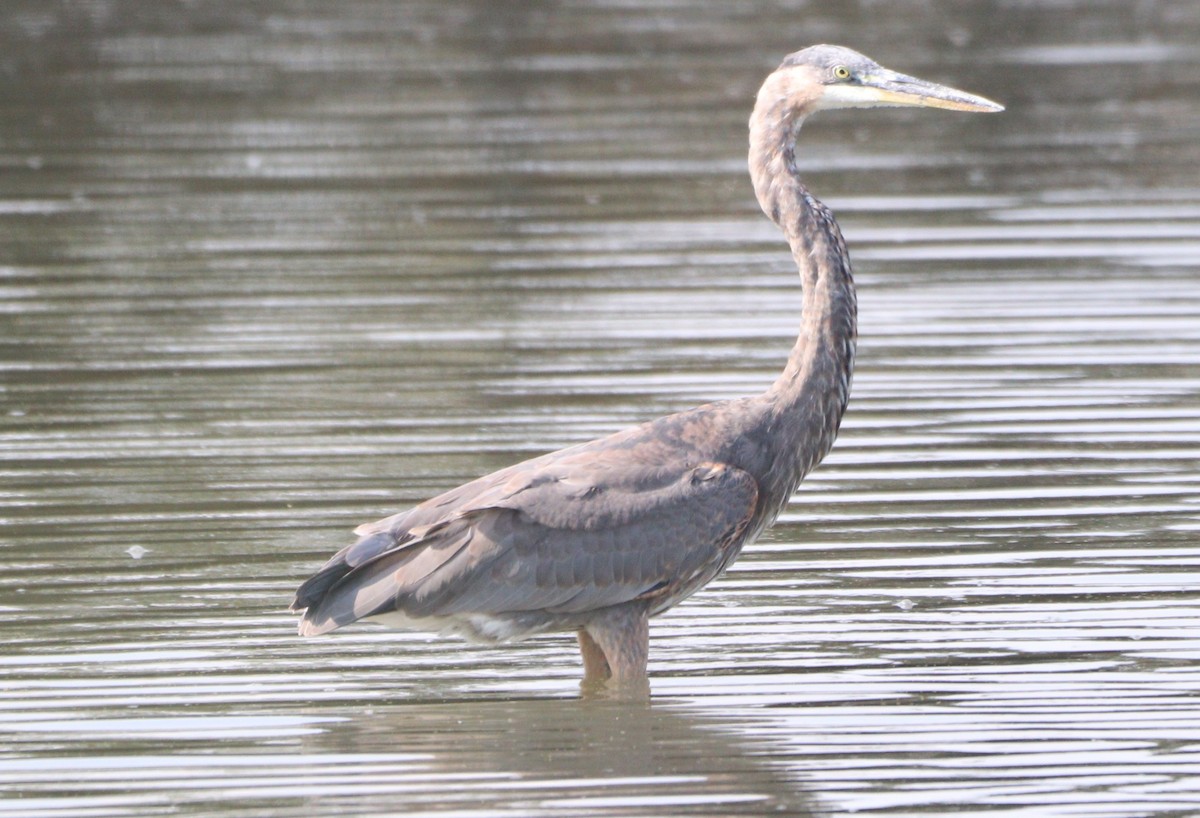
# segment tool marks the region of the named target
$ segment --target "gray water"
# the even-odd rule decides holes
[[[8,0],[0,16],[0,816],[298,815],[577,816],[764,815],[1176,816],[1200,812],[1200,5],[1174,2],[852,3],[218,3]],[[805,126],[802,163],[810,187],[837,211],[856,262],[862,337],[854,393],[839,443],[768,534],[720,581],[652,624],[651,705],[579,701],[577,649],[563,634],[498,648],[364,627],[302,641],[286,608],[295,586],[350,537],[350,529],[504,464],[707,400],[760,391],[780,369],[796,325],[799,289],[786,247],[755,205],[745,170],[746,122],[759,81],[790,50],[818,41],[843,42],[900,69],[1005,101],[1002,116],[875,110],[826,114]]]

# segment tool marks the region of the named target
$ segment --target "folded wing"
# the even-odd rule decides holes
[[[303,635],[323,633],[362,618],[397,611],[414,618],[542,612],[549,616],[568,616],[644,598],[692,591],[723,569],[740,545],[758,502],[758,485],[748,473],[722,463],[663,465],[623,462],[620,454],[597,458],[594,452],[512,467],[433,499],[405,513],[358,529],[363,538],[341,552],[299,589],[293,609],[307,609],[300,627]]]

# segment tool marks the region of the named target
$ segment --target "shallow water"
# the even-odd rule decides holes
[[[1200,13],[1191,2],[894,5],[373,3],[204,5],[125,2],[50,5],[27,0],[0,14],[0,519],[0,815],[875,815],[1168,816],[1200,811],[1200,141]],[[803,166],[812,189],[836,209],[856,262],[862,336],[854,393],[839,443],[771,530],[723,579],[652,624],[652,705],[579,702],[574,640],[553,635],[499,648],[364,627],[301,641],[285,608],[296,585],[349,537],[349,530],[493,468],[698,402],[761,390],[780,368],[795,329],[798,289],[786,247],[757,210],[744,169],[745,124],[758,83],[786,52],[813,41],[846,42],[894,67],[1004,100],[1010,110],[993,118],[890,111],[830,114],[805,126]]]

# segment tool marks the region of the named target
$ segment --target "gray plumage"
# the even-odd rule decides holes
[[[979,111],[1000,109],[995,103],[888,71],[860,54],[834,46],[816,46],[789,56],[762,86],[751,122],[750,172],[761,208],[785,233],[802,278],[800,332],[783,373],[763,395],[701,406],[596,440],[519,463],[439,495],[407,511],[357,529],[361,539],[339,552],[298,590],[292,608],[304,612],[299,632],[313,636],[368,617],[403,626],[455,631],[477,639],[500,640],[548,630],[578,631],[588,682],[645,682],[646,619],[671,607],[719,575],[775,519],[804,476],[828,454],[849,398],[856,334],[856,301],[845,242],[831,212],[810,195],[796,174],[795,139],[804,117],[821,108],[914,105]]]

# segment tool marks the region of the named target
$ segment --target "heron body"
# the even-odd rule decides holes
[[[786,236],[802,279],[800,331],[783,372],[762,395],[712,403],[510,466],[355,531],[361,538],[336,554],[298,590],[292,608],[304,612],[299,633],[317,635],[365,618],[402,627],[455,632],[483,641],[499,641],[547,631],[577,631],[587,684],[645,690],[649,618],[670,608],[718,576],[778,515],[803,478],[831,449],[849,397],[856,342],[856,299],[845,242],[831,212],[808,192],[795,169],[796,136],[805,117],[820,109],[908,105],[970,111],[1002,110],[989,100],[891,72],[858,53],[836,46],[816,46],[791,54],[762,85],[750,124],[750,171],[760,206]]]

